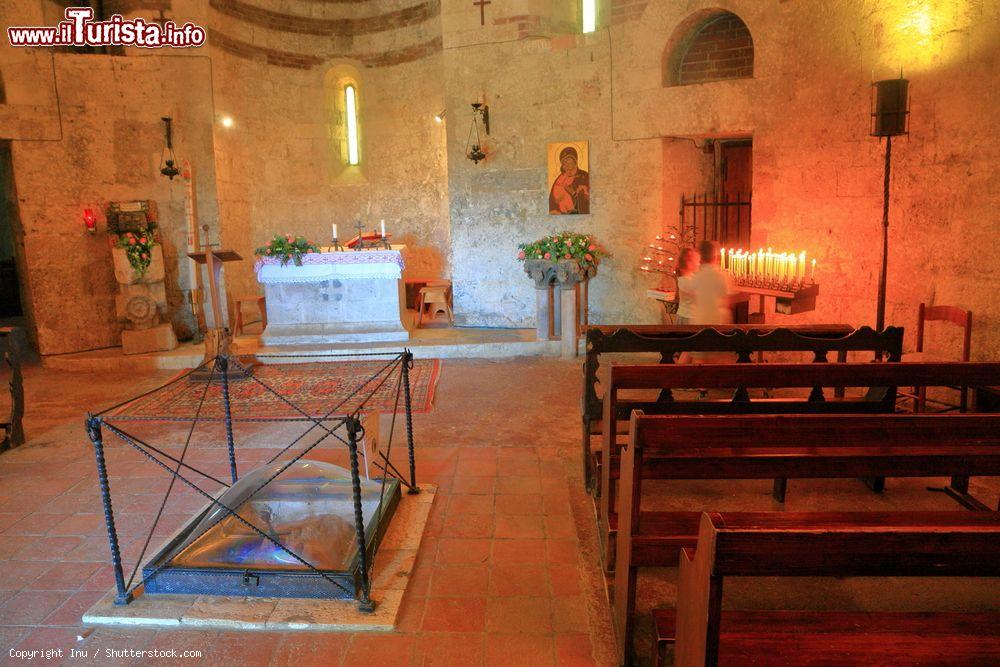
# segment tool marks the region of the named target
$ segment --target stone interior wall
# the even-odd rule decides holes
[[[437,3],[377,1],[321,4],[298,0],[284,4],[282,12],[270,11],[271,4],[213,0],[211,22],[216,112],[234,118],[233,128],[217,128],[217,155],[223,243],[250,257],[254,248],[266,243],[274,233],[302,234],[323,245],[330,242],[331,223],[337,223],[341,242],[354,237],[358,220],[370,231],[383,219],[395,243],[406,244],[407,278],[448,276],[449,227],[446,212],[446,164],[443,127],[433,117],[444,109]],[[332,90],[331,69],[352,71],[358,85],[362,158],[360,168],[345,168],[337,137],[343,121],[331,102],[343,89]],[[258,291],[249,260],[229,271],[231,291]]]
[[[205,164],[196,185],[203,214],[217,218],[213,156],[210,66],[205,57],[174,57],[160,53],[142,58],[49,52],[43,49],[17,50],[4,43],[0,50],[0,65],[6,84],[7,99],[0,112],[0,139],[11,140],[15,183],[19,204],[19,248],[21,276],[27,296],[28,313],[40,352],[50,354],[119,345],[121,326],[115,314],[114,297],[117,291],[105,229],[107,205],[113,201],[153,199],[158,205],[166,264],[169,310],[178,332],[191,331],[191,319],[183,294],[189,288],[181,260],[186,248],[182,181],[178,178],[171,182],[159,174],[164,115],[173,116],[177,154]],[[48,3],[5,3],[1,11],[4,25],[43,25]],[[82,218],[85,208],[91,208],[98,216],[98,234],[86,233]]]
[[[211,46],[184,54],[128,53],[124,57],[58,55],[0,47],[8,103],[0,105],[0,139],[12,139],[29,275],[43,353],[113,344],[117,333],[110,314],[110,267],[102,240],[81,235],[81,209],[93,202],[150,196],[167,212],[180,197],[154,169],[161,143],[158,118],[167,109],[177,117],[180,140],[197,169],[202,221],[245,256],[275,232],[303,233],[324,242],[335,220],[344,234],[360,216],[371,227],[381,219],[411,249],[407,274],[451,276],[459,323],[476,326],[533,326],[534,292],[515,259],[518,244],[565,229],[593,233],[612,253],[591,287],[592,321],[658,322],[657,308],[642,292],[662,279],[638,272],[645,247],[663,225],[676,222],[680,193],[712,189],[714,165],[702,148],[708,138],[753,137],[753,245],[806,251],[819,261],[820,298],[815,312],[770,321],[873,323],[879,261],[883,144],[868,135],[870,80],[904,74],[911,82],[911,135],[894,141],[887,323],[913,327],[918,302],[957,304],[975,311],[973,356],[997,359],[1000,334],[993,298],[1000,264],[991,249],[996,239],[995,121],[1000,0],[966,3],[806,0],[771,3],[740,0],[603,0],[598,32],[580,36],[578,3],[571,1],[495,0],[481,12],[467,0],[362,0],[350,2],[235,0],[145,0],[128,5],[135,14],[198,21],[209,28]],[[755,49],[754,77],[666,87],[663,68],[692,25],[719,9],[736,13],[748,25]],[[591,214],[551,217],[547,211],[546,144],[583,139],[590,143]],[[358,79],[362,113],[362,167],[348,174],[338,162],[338,122],[331,110],[328,72],[352,67]],[[471,101],[488,102],[493,129],[479,166],[465,158]],[[5,25],[31,24],[49,0],[16,0],[0,8]],[[229,272],[232,291],[255,290],[249,260]],[[61,287],[82,272],[97,278]],[[215,122],[224,114],[235,119],[232,129]],[[440,126],[431,117],[444,108],[448,116]]]

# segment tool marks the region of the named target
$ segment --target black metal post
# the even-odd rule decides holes
[[[218,356],[216,360],[217,368],[221,378],[223,403],[224,405],[224,417],[232,482],[235,484],[238,478],[233,431],[233,425],[231,411],[231,402],[228,373],[229,367],[229,361],[227,355],[223,354]]]
[[[884,174],[882,234],[882,248],[881,269],[878,289],[876,327],[876,331],[883,331],[885,324],[885,308],[886,304],[888,245],[889,211],[890,172],[891,160],[891,136],[886,136],[886,143]],[[881,359],[881,353],[877,357]]]
[[[110,489],[104,456],[102,432],[100,419],[89,414],[86,423],[87,431],[94,448],[99,481],[112,560],[117,593],[115,605],[125,605],[132,601],[133,597],[126,589],[122,567],[122,563],[111,500]]]
[[[410,484],[408,488],[408,494],[416,494],[420,492],[420,488],[417,485],[415,471],[415,457],[412,420],[411,391],[409,376],[409,371],[413,364],[413,355],[410,350],[404,349],[401,369],[404,388],[405,414],[409,463],[410,480]]]
[[[353,415],[347,417],[345,424],[347,431],[355,515],[355,521],[360,577],[360,588],[358,600],[358,607],[361,612],[372,613],[376,607],[371,597],[371,585],[366,546],[363,510],[361,500],[361,492],[358,455],[358,440],[362,429],[360,421]]]

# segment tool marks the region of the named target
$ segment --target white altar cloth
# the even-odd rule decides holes
[[[263,284],[292,283],[308,283],[334,279],[341,280],[373,279],[401,280],[404,264],[401,253],[402,246],[396,246],[392,250],[323,252],[303,255],[301,267],[291,262],[282,266],[278,258],[267,257],[259,259],[254,266],[258,281]]]
[[[264,287],[269,325],[261,335],[263,345],[301,345],[390,341],[406,341],[409,335],[404,323],[402,270],[404,265],[401,252],[404,246],[394,246],[391,250],[349,251],[310,253],[303,256],[301,267],[291,262],[283,266],[277,258],[261,257],[254,266],[257,279]]]

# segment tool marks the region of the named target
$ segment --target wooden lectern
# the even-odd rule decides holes
[[[228,338],[226,331],[228,317],[224,295],[220,293],[221,273],[222,267],[225,262],[237,261],[244,259],[235,250],[207,249],[204,251],[188,253],[188,257],[192,259],[197,263],[207,265],[209,302],[211,307],[211,318],[205,313],[206,317],[205,360],[211,359],[223,352],[228,354]],[[212,371],[208,368],[203,370]]]

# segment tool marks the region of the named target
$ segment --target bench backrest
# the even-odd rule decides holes
[[[717,664],[724,576],[1000,576],[1000,514],[993,512],[956,512],[912,513],[912,522],[884,521],[867,513],[823,513],[707,513],[702,515],[696,553],[682,552],[678,580],[676,666]]]
[[[826,448],[845,450],[868,448],[885,448],[895,445],[904,446],[908,452],[922,452],[961,446],[980,446],[997,447],[1000,455],[1000,414],[950,414],[814,415],[806,414],[697,416],[654,415],[649,417],[636,410],[632,417],[630,432],[630,447],[642,453],[645,458],[713,449],[807,449],[813,452]]]
[[[670,326],[592,326],[587,329],[586,358],[584,364],[583,418],[585,425],[600,419],[603,411],[602,399],[597,396],[598,371],[600,355],[606,353],[657,352],[664,359],[670,359],[674,354],[687,351],[736,353],[738,363],[748,363],[755,352],[811,352],[816,362],[827,361],[829,353],[836,352],[842,361],[846,352],[870,352],[887,356],[890,361],[899,361],[902,353],[903,328],[889,327],[879,333],[866,326],[856,330],[846,324],[780,327],[757,325],[735,325],[708,328],[696,325]]]

